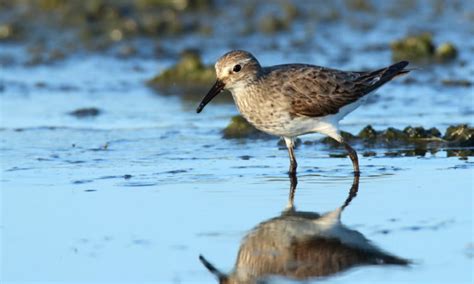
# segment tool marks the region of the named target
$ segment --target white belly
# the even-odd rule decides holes
[[[338,113],[322,117],[292,116],[282,108],[278,112],[278,108],[273,109],[273,102],[263,100],[255,102],[255,98],[250,99],[245,97],[245,91],[239,96],[232,95],[237,106],[243,116],[253,125],[258,129],[269,134],[279,136],[290,138],[310,133],[321,133],[329,136],[341,142],[341,137],[339,133],[339,122],[348,114],[354,110],[364,102],[368,95],[352,103],[341,108]],[[253,107],[258,104],[261,107],[257,108]]]
[[[340,140],[339,127],[339,121],[341,120],[348,114],[354,110],[363,103],[364,100],[359,100],[351,104],[345,106],[341,108],[339,112],[335,114],[322,117],[309,117],[303,116],[294,118],[290,120],[277,131],[276,130],[274,135],[277,135],[287,137],[294,137],[310,133],[319,133],[324,134],[333,138],[339,141]]]

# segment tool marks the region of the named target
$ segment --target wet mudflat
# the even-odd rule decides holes
[[[278,140],[224,140],[221,131],[236,112],[232,105],[213,105],[201,115],[194,114],[194,104],[176,98],[157,96],[142,83],[159,66],[145,61],[120,62],[110,58],[96,58],[92,60],[71,61],[59,66],[41,67],[27,73],[37,79],[21,83],[16,79],[25,71],[20,68],[4,74],[5,82],[19,83],[7,85],[2,94],[1,158],[2,162],[2,276],[5,281],[72,282],[116,281],[177,283],[194,282],[214,282],[213,277],[197,259],[200,253],[225,273],[232,270],[242,238],[259,223],[280,215],[287,205],[290,182],[285,173],[288,165],[287,153],[277,145]],[[386,152],[400,149],[373,149],[377,156],[361,158],[362,173],[358,195],[341,215],[343,224],[358,231],[382,249],[413,262],[410,266],[363,266],[318,281],[338,283],[349,281],[378,282],[382,279],[398,282],[413,281],[428,281],[469,283],[472,279],[472,193],[473,179],[471,158],[448,157],[448,149],[411,157],[390,157]],[[329,157],[342,151],[321,145],[303,143],[296,151],[300,161],[299,182],[295,196],[295,209],[323,214],[342,205],[352,184],[351,164],[347,158]],[[383,100],[375,104],[367,104],[346,119],[344,129],[355,131],[363,127],[373,113],[379,118],[371,124],[376,128],[397,124],[402,107],[379,110]],[[428,117],[416,125],[435,126],[428,121],[446,121],[444,112],[420,107],[418,99],[403,108],[403,120],[415,122],[415,117]],[[96,107],[102,110],[96,117],[77,118],[69,113],[80,107]],[[410,95],[411,86],[394,83],[383,96]],[[68,77],[78,70],[89,70],[73,81]],[[467,121],[469,117],[458,113],[451,122]],[[112,80],[109,70],[121,70]],[[314,141],[318,136],[307,136],[302,141]],[[62,85],[71,84],[66,97]],[[37,81],[47,81],[47,87],[38,86]],[[141,65],[140,72],[132,71],[135,65]],[[443,107],[457,108],[458,103]]]
[[[198,116],[194,110],[208,87],[195,82],[183,88],[173,76],[166,78],[169,88],[151,87],[147,82],[178,61],[181,50],[198,47],[204,65],[212,64],[222,53],[232,48],[249,49],[266,65],[294,62],[302,62],[347,69],[380,68],[391,63],[390,42],[421,31],[431,30],[436,48],[444,42],[453,42],[458,50],[457,58],[443,62],[431,50],[408,76],[394,80],[372,95],[366,103],[342,121],[342,129],[355,134],[369,125],[381,132],[390,127],[402,129],[408,126],[430,128],[435,127],[444,134],[449,126],[464,124],[473,125],[474,101],[472,86],[474,71],[473,44],[467,40],[472,33],[472,5],[469,1],[447,6],[437,12],[434,0],[428,10],[419,5],[406,7],[400,17],[388,1],[381,7],[389,16],[378,16],[369,11],[344,13],[337,4],[314,12],[299,10],[306,18],[295,17],[287,27],[278,16],[272,19],[274,9],[262,4],[261,11],[270,13],[269,22],[261,22],[259,13],[248,15],[257,29],[245,32],[247,23],[215,26],[211,36],[185,31],[159,42],[159,48],[148,37],[126,41],[128,30],[117,30],[105,22],[92,22],[84,32],[105,28],[111,49],[64,51],[60,59],[48,60],[48,43],[38,55],[35,40],[2,43],[0,53],[0,155],[1,244],[0,283],[118,283],[216,283],[216,279],[199,260],[200,254],[223,273],[232,275],[240,248],[266,224],[285,219],[289,211],[290,180],[286,173],[289,163],[286,149],[278,144],[278,139],[223,139],[223,130],[237,112],[229,97],[213,102]],[[390,255],[409,261],[409,265],[359,265],[334,274],[309,279],[308,283],[405,283],[472,283],[474,253],[473,230],[473,147],[468,143],[461,147],[446,143],[426,148],[416,143],[393,143],[369,145],[354,140],[362,170],[357,194],[341,214],[341,223]],[[294,210],[308,212],[306,217],[337,211],[345,202],[353,185],[352,165],[342,149],[320,142],[321,135],[303,136],[296,152],[299,164],[298,183],[294,197]],[[3,38],[23,29],[14,22],[0,26],[0,34]],[[108,10],[100,7],[87,18],[100,19]],[[368,9],[364,1],[346,1],[357,9]],[[211,11],[216,18],[242,18],[240,14],[218,14]],[[272,277],[270,283],[293,283],[297,280]],[[138,22],[137,32],[149,31],[145,22]],[[237,29],[240,41],[226,29]],[[199,20],[197,27],[213,23]],[[131,52],[125,57],[123,44]],[[149,55],[156,49],[160,50],[160,55]],[[27,24],[19,37],[27,33]]]

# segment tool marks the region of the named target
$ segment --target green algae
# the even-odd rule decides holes
[[[408,60],[419,61],[430,59],[433,55],[435,48],[432,38],[432,35],[428,33],[424,33],[422,34],[409,36],[395,41],[391,43],[392,57],[394,61],[404,60]]]
[[[301,13],[298,8],[295,4],[289,1],[284,1],[279,4],[279,10],[283,13],[279,14],[273,13],[268,13],[262,16],[259,20],[257,27],[260,32],[267,34],[272,34],[288,30],[294,21],[298,19],[298,17]],[[247,11],[247,14],[250,15],[254,12],[254,7],[250,6],[251,11]],[[243,31],[248,32],[252,31],[253,28],[248,27]]]
[[[429,33],[424,33],[417,35],[411,35],[401,39],[392,42],[390,45],[392,52],[392,58],[394,61],[405,60],[411,60],[417,62],[447,62],[456,59],[458,55],[458,51],[454,44],[449,42],[443,43],[436,47],[433,40],[433,36]]]
[[[286,19],[273,14],[269,14],[262,17],[259,22],[258,25],[259,30],[263,33],[270,34],[276,33],[288,29],[289,25],[289,21]]]
[[[443,79],[441,82],[442,84],[446,86],[457,87],[470,87],[474,84],[471,81],[463,79]]]
[[[458,157],[462,160],[467,160],[467,158],[471,156],[471,157],[474,156],[474,150],[472,149],[447,149],[447,157]]]
[[[102,112],[101,110],[97,108],[92,107],[90,108],[81,108],[73,111],[68,114],[77,118],[86,118],[95,117],[101,114]]]
[[[239,115],[232,117],[230,122],[228,126],[223,130],[223,139],[240,139],[244,138],[257,139],[267,139],[271,137],[271,136],[258,130],[253,126],[249,123],[248,123],[246,119]]]
[[[360,138],[366,140],[364,141],[372,142],[376,140],[377,138],[377,131],[370,125],[368,125],[361,130],[357,136]]]
[[[329,153],[329,157],[334,158],[344,158],[348,156],[348,153],[347,153],[341,152],[343,153]]]
[[[441,132],[436,128],[425,129],[422,127],[417,127],[407,126],[403,131],[403,133],[408,137],[406,138],[411,139],[430,138],[441,137]]]
[[[357,136],[345,134],[342,136],[349,142],[363,144],[372,147],[387,147],[410,146],[414,146],[418,149],[424,149],[436,147],[474,147],[474,129],[465,124],[461,125],[455,125],[448,127],[444,135],[436,128],[432,128],[426,129],[422,127],[416,127],[408,126],[402,130],[390,127],[384,130],[378,131],[374,129],[369,125],[362,129]],[[334,143],[325,138],[319,142],[331,146],[340,147],[339,143]]]
[[[194,20],[195,13],[212,14],[215,4],[213,0],[179,0],[175,1],[163,0],[140,0],[124,1],[102,0],[77,1],[55,0],[40,0],[36,1],[10,0],[0,9],[0,41],[14,40],[19,39],[33,42],[37,40],[48,42],[48,48],[71,44],[78,48],[83,48],[94,51],[103,51],[123,41],[129,42],[139,38],[149,38],[153,39],[178,36],[189,33],[209,33],[209,22],[204,20]],[[36,63],[41,63],[45,60],[31,60]]]
[[[451,146],[470,147],[474,146],[474,128],[470,127],[466,124],[460,124],[462,125],[452,126],[448,127],[444,136],[443,135],[443,139],[449,141]]]
[[[298,16],[302,15],[302,14],[299,9],[295,4],[295,3],[289,1],[285,1],[280,4],[281,11],[282,9],[284,13],[284,18],[289,22],[294,20],[298,18]]]
[[[375,10],[375,8],[371,2],[367,0],[346,0],[345,2],[347,7],[351,10],[362,12],[374,12]]]
[[[149,85],[163,92],[179,92],[196,89],[210,88],[216,77],[214,68],[210,65],[204,65],[198,53],[193,51],[187,51],[182,54],[178,62],[174,65],[167,69],[166,69],[159,74],[148,81]]]
[[[423,156],[429,151],[433,150],[435,152],[442,148],[470,148],[474,147],[474,128],[465,124],[449,126],[444,135],[436,127],[428,128],[407,126],[402,130],[396,128],[390,127],[383,130],[376,130],[370,125],[365,127],[355,135],[341,130],[341,135],[345,141],[352,145],[362,145],[368,148],[387,148],[391,149],[401,147],[409,147],[409,149],[390,151],[385,155],[391,155],[391,151],[403,156]],[[242,116],[239,115],[232,117],[230,124],[223,131],[223,139],[253,139],[269,138],[273,137],[258,130],[249,123]],[[300,140],[298,144],[310,145],[317,144],[321,144],[326,145],[332,148],[342,148],[342,145],[330,137],[325,137],[317,141],[306,140],[302,144]],[[368,157],[377,155],[372,151],[366,151],[362,154]],[[284,142],[280,141],[278,146],[284,146]]]
[[[458,51],[456,47],[451,43],[449,42],[445,42],[438,46],[435,51],[435,56],[437,60],[442,61],[449,61],[455,59],[458,55]]]
[[[378,136],[381,141],[388,144],[399,143],[397,144],[402,143],[406,141],[408,137],[407,136],[404,132],[395,128],[391,127],[390,127],[385,130],[381,132]]]
[[[2,23],[4,24],[0,24],[0,42],[3,41],[11,41],[15,40],[19,38],[21,34],[21,29],[19,25],[15,23]]]
[[[328,137],[325,137],[321,139],[321,143],[330,145],[336,147],[341,143],[338,142],[332,138]],[[343,137],[344,141],[350,142],[356,139],[356,136],[348,132],[342,131],[340,131],[340,135]]]
[[[365,157],[372,157],[377,155],[375,151],[365,151],[361,154]]]

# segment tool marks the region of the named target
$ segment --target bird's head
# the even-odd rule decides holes
[[[203,99],[197,108],[197,112],[200,113],[205,106],[218,94],[225,89],[232,90],[245,86],[252,81],[256,80],[261,72],[261,67],[257,59],[250,53],[246,51],[236,50],[227,53],[218,59],[215,65],[217,80],[208,93]]]

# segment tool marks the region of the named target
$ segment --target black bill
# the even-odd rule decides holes
[[[222,81],[218,80],[217,79],[215,83],[213,86],[205,97],[204,97],[196,110],[197,113],[200,113],[207,104],[224,89],[225,85]]]
[[[215,266],[210,263],[201,255],[199,255],[199,259],[204,266],[221,281],[225,280],[226,278],[225,274],[224,274],[218,270]]]

